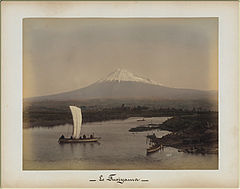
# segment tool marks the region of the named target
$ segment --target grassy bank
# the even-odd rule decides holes
[[[137,131],[152,130],[157,129],[170,131],[171,133],[162,137],[163,138],[158,138],[150,137],[154,142],[162,144],[165,146],[175,147],[181,151],[189,153],[197,153],[208,154],[212,153],[217,154],[218,152],[218,114],[213,112],[207,113],[199,113],[191,115],[187,115],[175,116],[172,118],[157,126],[153,127],[146,126],[145,129],[143,126],[141,127],[132,128],[130,131],[139,132]]]

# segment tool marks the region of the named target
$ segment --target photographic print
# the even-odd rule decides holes
[[[3,1],[1,5],[2,23],[1,40],[1,186],[16,188],[116,188],[120,187],[131,188],[230,188],[239,186],[239,134],[238,130],[239,114],[238,96],[239,92],[239,76],[238,61],[239,57],[238,24],[239,2],[163,1],[116,2],[104,1],[100,2],[86,1],[63,1],[39,2]]]
[[[218,170],[218,18],[24,18],[23,23],[23,170],[194,170]]]

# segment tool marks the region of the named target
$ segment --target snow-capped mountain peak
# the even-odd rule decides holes
[[[174,99],[185,99],[205,99],[214,98],[214,103],[217,98],[217,92],[211,93],[207,91],[203,91],[190,89],[180,89],[167,87],[160,84],[149,79],[144,78],[129,72],[123,69],[118,69],[111,73],[105,78],[98,81],[86,87],[71,91],[54,95],[45,96],[41,97],[37,97],[30,100],[35,100],[39,101],[46,100],[61,100],[65,101],[72,100],[100,99],[104,100],[113,99],[146,99],[162,99],[164,100],[169,99],[173,100]]]
[[[108,75],[107,77],[102,79],[98,81],[97,82],[97,83],[106,82],[117,81],[119,82],[124,81],[139,82],[146,83],[154,85],[162,85],[152,80],[138,76],[124,69],[118,69]]]

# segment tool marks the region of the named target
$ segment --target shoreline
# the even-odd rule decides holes
[[[183,116],[175,116],[167,120],[161,124],[157,124],[153,127],[149,127],[149,125],[145,126],[141,126],[129,129],[129,132],[140,132],[152,130],[165,130],[171,132],[171,133],[159,138],[153,135],[148,136],[153,142],[165,146],[177,148],[180,152],[200,154],[218,154],[218,113],[210,113],[208,114],[198,114]]]

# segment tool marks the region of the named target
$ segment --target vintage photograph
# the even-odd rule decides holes
[[[23,170],[217,170],[219,161],[218,89],[218,17],[170,18],[102,18],[23,18],[23,147],[22,151],[23,159]]]

